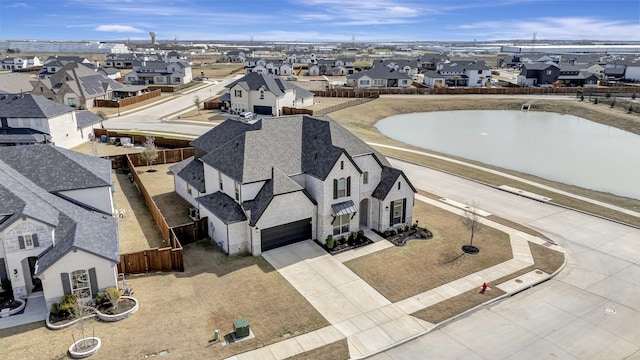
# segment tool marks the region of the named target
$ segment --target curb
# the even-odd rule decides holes
[[[566,253],[564,253],[564,263],[550,275],[547,278],[539,280],[523,288],[511,293],[507,293],[495,298],[489,300],[441,322],[429,329],[381,349],[373,353],[358,357],[352,357],[353,360],[366,359],[391,349],[437,330],[447,325],[471,314],[481,309],[499,302],[505,299],[513,296],[550,280],[553,278],[565,268],[568,262],[568,258]]]

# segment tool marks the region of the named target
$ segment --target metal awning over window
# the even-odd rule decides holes
[[[346,214],[349,214],[357,212],[357,210],[353,202],[354,201],[349,200],[347,201],[335,204],[332,205],[332,208],[336,215],[338,216]]]

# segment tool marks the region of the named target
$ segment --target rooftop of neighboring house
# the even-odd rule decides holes
[[[256,91],[262,88],[272,93],[276,96],[279,97],[285,94],[286,90],[295,89],[296,98],[308,97],[312,95],[312,93],[292,83],[269,74],[251,73],[225,86],[228,90],[237,85],[248,91]]]
[[[86,64],[70,62],[65,64],[63,68],[59,70],[48,79],[41,80],[47,87],[55,92],[65,83],[73,90],[73,92],[86,99],[94,98],[106,94],[107,90],[120,88],[124,85],[108,77],[102,73],[96,71],[93,64]]]
[[[9,73],[0,74],[0,94],[13,94],[28,93],[33,89],[33,85],[31,84],[32,78],[25,74],[21,73],[16,73],[13,72]]]
[[[99,124],[102,120],[100,117],[90,111],[86,110],[82,110],[84,111],[76,111],[76,120],[78,128],[84,128],[97,124]]]
[[[412,79],[406,72],[401,72],[390,68],[386,66],[375,66],[368,70],[358,72],[353,74],[347,75],[347,79],[358,79],[366,76],[372,79]]]
[[[74,108],[48,99],[42,95],[21,94],[0,95],[0,117],[5,118],[51,118],[63,114],[73,112]]]
[[[70,151],[56,148],[50,145],[30,145],[28,146],[0,148],[0,174],[3,180],[0,186],[0,214],[4,215],[0,224],[0,232],[18,219],[27,217],[54,227],[54,245],[48,248],[38,256],[37,275],[41,273],[69,252],[78,249],[115,262],[119,261],[119,251],[117,225],[114,217],[109,214],[105,214],[64,198],[47,189],[46,185],[57,183],[65,184],[62,189],[75,189],[78,181],[85,182],[81,179],[72,179],[87,176],[91,179],[85,181],[104,186],[111,185],[109,161]],[[96,181],[96,174],[108,174],[109,178]],[[53,172],[46,172],[32,169],[38,166],[44,166]],[[30,169],[24,169],[24,163],[33,164]],[[19,157],[23,162],[17,162],[14,157]],[[63,160],[60,164],[54,162]],[[63,168],[56,171],[56,167]]]
[[[469,62],[461,61],[456,61],[442,64],[441,72],[463,72],[469,70],[491,70],[484,61],[479,61],[476,60],[472,61],[467,61]]]

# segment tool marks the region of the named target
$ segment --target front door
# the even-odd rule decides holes
[[[368,209],[369,203],[369,199],[364,199],[360,202],[359,211],[359,219],[360,227],[363,228],[369,228],[368,221],[368,216],[369,212]]]
[[[30,274],[32,281],[33,287],[31,291],[32,292],[38,292],[42,291],[42,287],[41,280],[38,278],[34,276],[35,270],[35,265],[37,261],[37,257],[29,257],[28,260],[30,272]]]

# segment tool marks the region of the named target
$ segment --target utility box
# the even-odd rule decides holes
[[[246,337],[244,336],[249,336],[250,332],[250,329],[249,324],[247,319],[243,318],[242,319],[234,320],[233,323],[234,331],[237,338]]]

